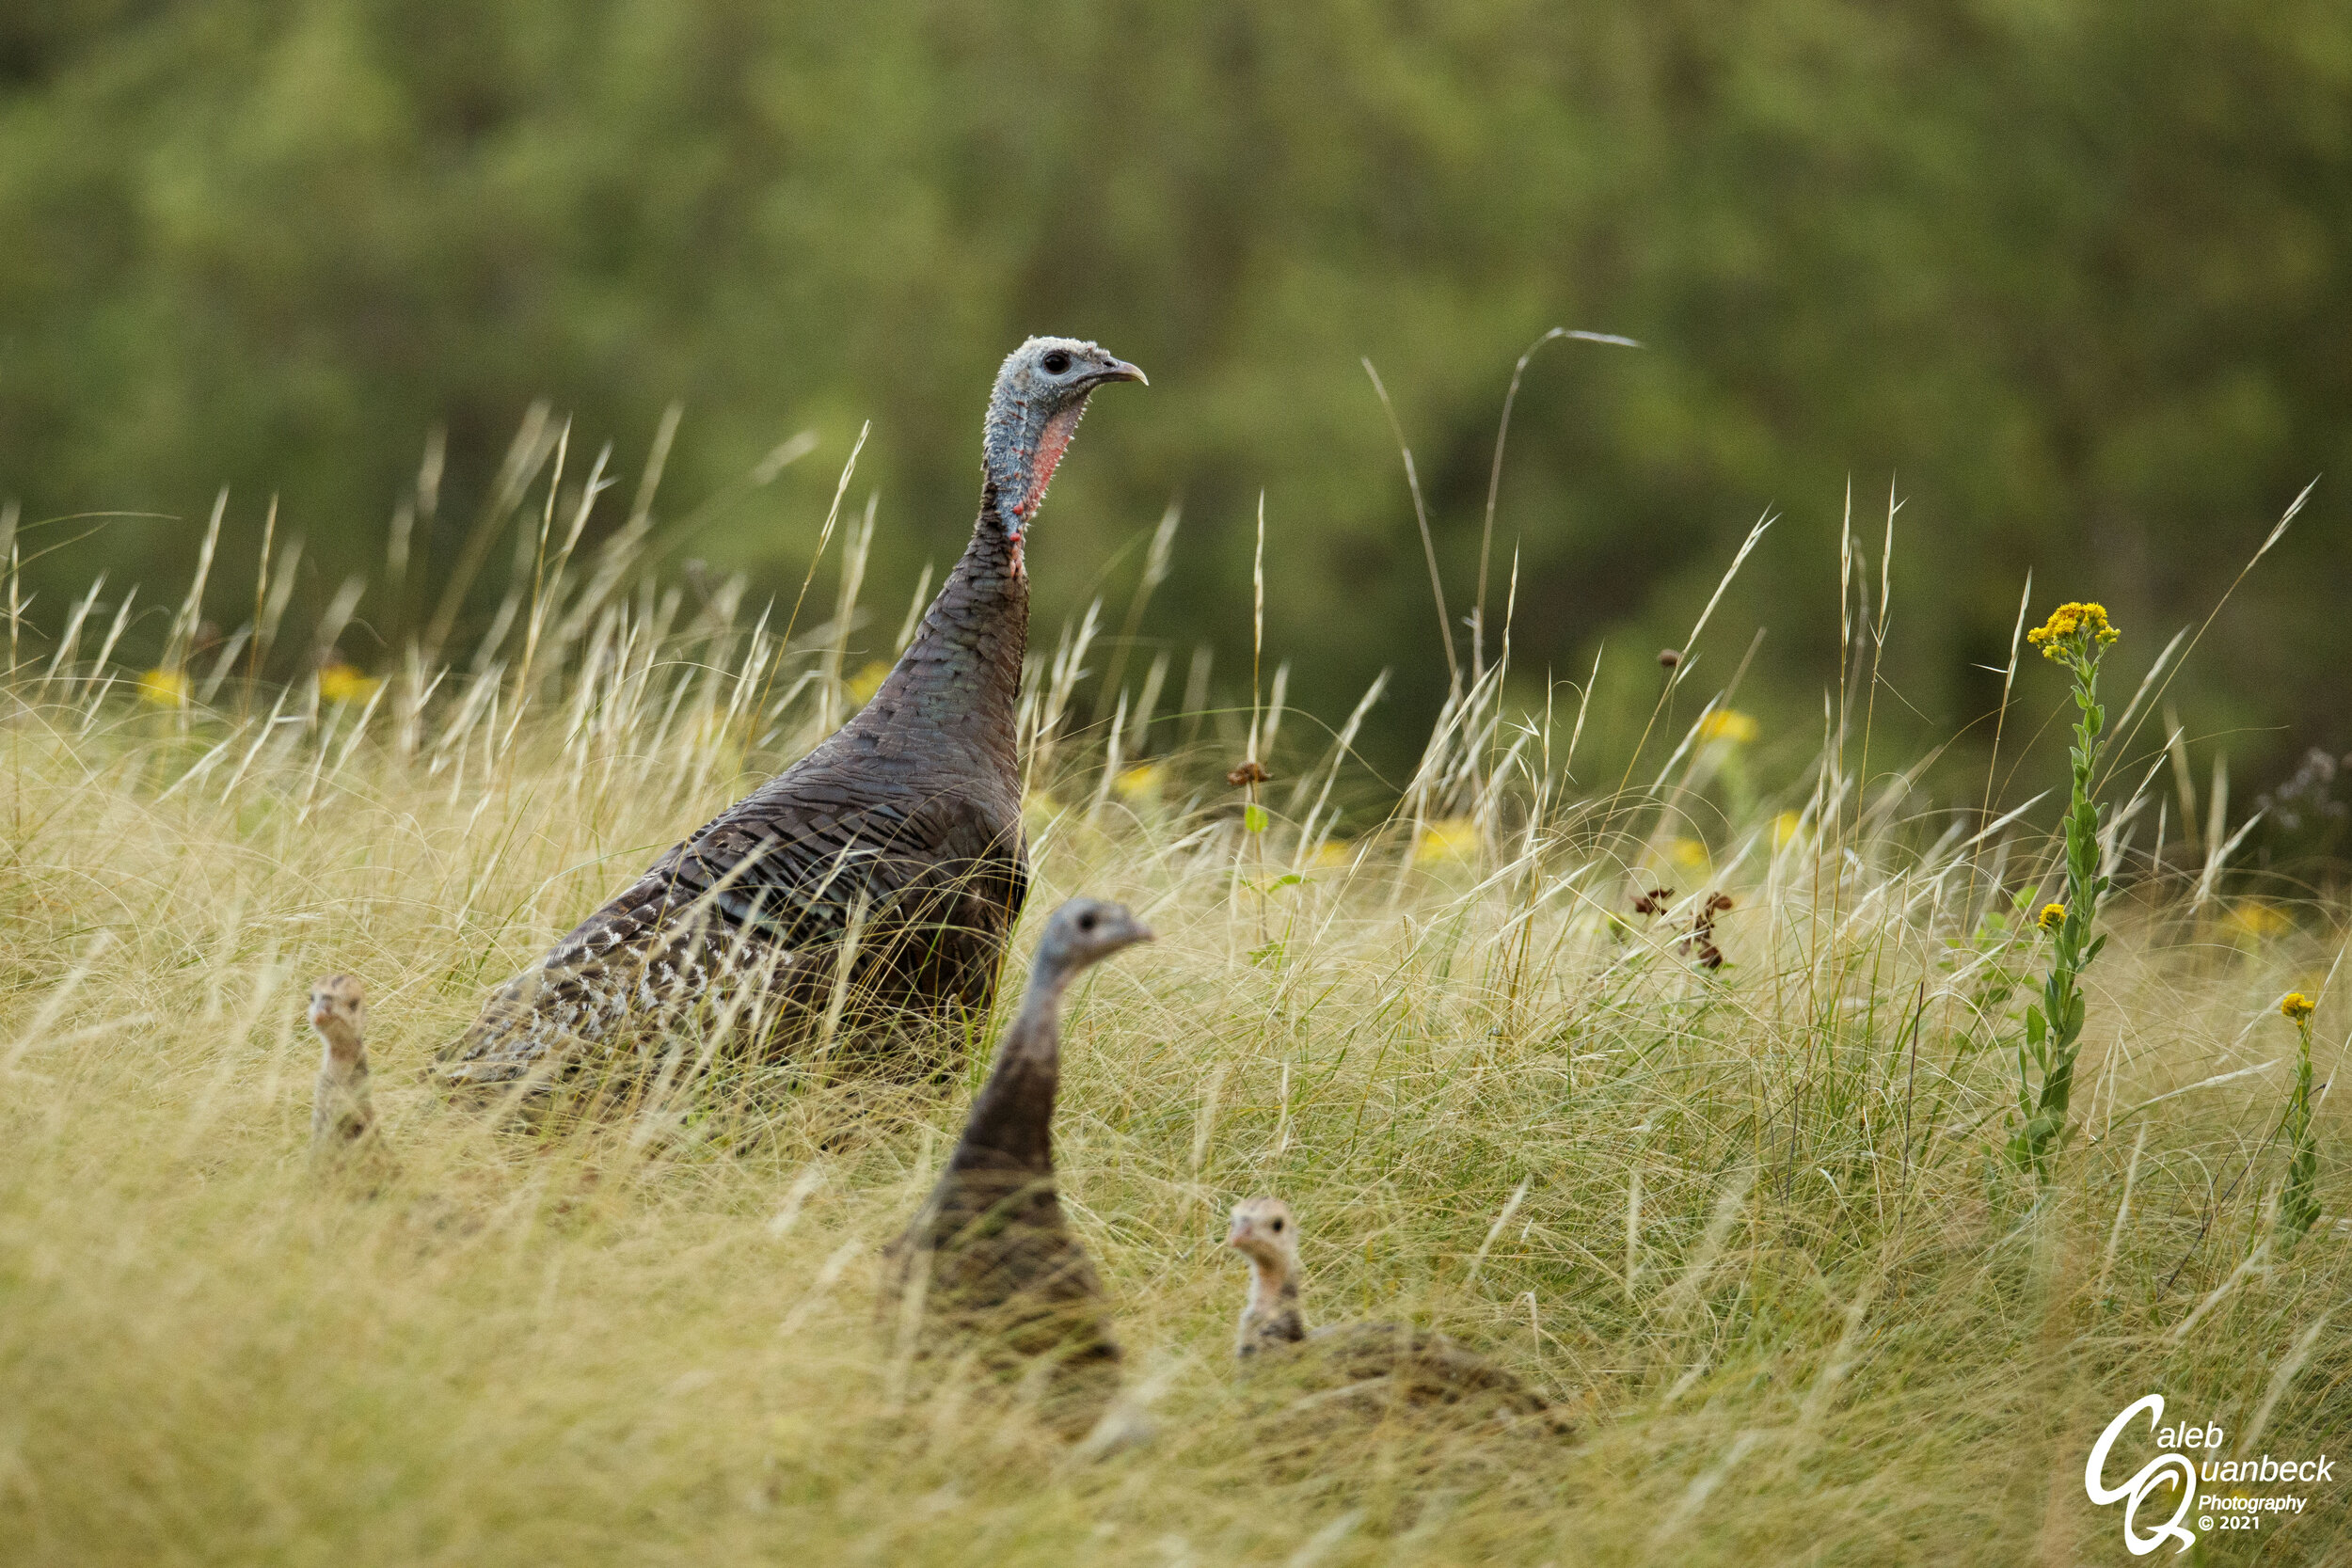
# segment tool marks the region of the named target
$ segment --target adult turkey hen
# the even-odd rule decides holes
[[[802,1034],[833,996],[840,968],[872,1034],[902,1039],[935,1035],[991,1006],[1005,943],[1025,898],[1027,877],[1014,728],[1030,601],[1023,542],[1093,390],[1114,381],[1145,381],[1144,373],[1089,341],[1032,337],[1005,360],[984,423],[984,489],[973,537],[905,652],[865,707],[814,751],[661,856],[639,879],[577,927],[539,962],[495,990],[473,1027],[443,1055],[440,1070],[452,1085],[543,1086],[593,1066],[614,1072],[659,1058],[666,1035],[735,1001],[755,1001],[763,1050]]]

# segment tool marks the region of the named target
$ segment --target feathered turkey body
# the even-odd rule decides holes
[[[986,483],[972,539],[895,668],[858,714],[811,752],[660,858],[636,882],[576,927],[543,959],[493,992],[477,1022],[445,1056],[442,1072],[453,1084],[493,1085],[562,1078],[595,1054],[617,1068],[693,1020],[751,1001],[762,1046],[791,1039],[830,1004],[842,967],[858,1016],[899,1035],[934,1033],[985,1014],[1028,886],[1014,729],[1029,610],[1023,540],[1094,388],[1143,375],[1089,342],[1032,338],[1005,361],[990,403],[984,446]]]
[[[916,1352],[972,1347],[987,1366],[1041,1373],[1041,1413],[1069,1436],[1081,1436],[1102,1416],[1117,1390],[1120,1355],[1100,1278],[1058,1204],[1051,1133],[1059,1077],[1058,1013],[1062,992],[1085,966],[1152,935],[1121,906],[1079,897],[1057,910],[1042,937],[1019,1014],[1002,1039],[989,1079],[975,1101],[957,1146],[925,1203],[886,1254],[882,1303],[885,1320],[909,1314]]]

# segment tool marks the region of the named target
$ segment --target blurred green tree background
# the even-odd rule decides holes
[[[1514,358],[1553,324],[1632,335],[1641,351],[1555,343],[1528,371],[1501,492],[1493,620],[1518,548],[1518,668],[1582,680],[1603,641],[1603,741],[1646,717],[1660,644],[1677,642],[1756,517],[1782,514],[1714,621],[1696,685],[1719,687],[1766,628],[1739,700],[1802,753],[1837,666],[1837,539],[1850,480],[1873,585],[1889,494],[1900,495],[1881,727],[1944,740],[1992,710],[2026,570],[2037,605],[2099,596],[2126,629],[2126,684],[2178,625],[2201,618],[2297,489],[2352,457],[2352,9],[2322,0],[1924,0],[1924,4],[1293,0],[799,3],[795,0],[57,0],[0,14],[0,492],[23,500],[42,617],[99,569],[162,587],[188,571],[216,487],[232,493],[217,580],[232,625],[273,493],[319,599],[349,572],[375,573],[431,431],[446,430],[446,479],[423,571],[443,574],[525,408],[543,396],[633,474],[668,404],[686,405],[660,510],[692,524],[672,548],[790,592],[860,422],[875,421],[853,496],[881,492],[869,637],[885,641],[923,561],[953,558],[976,503],[979,412],[996,360],[1032,330],[1094,336],[1153,376],[1102,398],[1037,536],[1040,638],[1102,591],[1115,621],[1160,511],[1182,497],[1176,564],[1145,635],[1246,661],[1253,513],[1266,498],[1269,655],[1295,658],[1295,700],[1335,718],[1383,665],[1398,671],[1372,752],[1406,764],[1446,683],[1421,545],[1394,442],[1359,358],[1379,368],[1419,465],[1456,628],[1471,599],[1494,429]],[[2256,773],[2352,744],[2341,480],[2328,479],[2175,689],[2189,727]],[[376,595],[344,651],[381,666],[401,614]],[[740,476],[803,427],[819,448],[764,489]]]

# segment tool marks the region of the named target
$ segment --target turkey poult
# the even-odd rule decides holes
[[[370,1085],[370,1068],[364,1041],[365,1019],[364,989],[354,975],[340,973],[314,981],[310,992],[309,1020],[325,1043],[315,1085],[311,1136],[314,1153],[337,1154],[370,1137],[376,1127]]]
[[[1056,1190],[1051,1131],[1059,1079],[1058,1018],[1063,991],[1083,969],[1152,935],[1119,904],[1077,897],[1055,911],[1040,942],[1025,995],[944,1172],[906,1230],[887,1250],[883,1310],[912,1330],[914,1349],[926,1354],[969,1348],[997,1370],[1036,1372],[1041,1382],[1040,1415],[1067,1436],[1084,1435],[1105,1411],[1117,1390],[1120,1350],[1110,1332],[1107,1303],[1090,1260],[1066,1223]]]
[[[896,666],[858,713],[811,752],[663,855],[636,882],[581,923],[539,962],[496,990],[473,1027],[444,1054],[441,1071],[453,1085],[546,1084],[605,1055],[613,1066],[703,1008],[706,1015],[742,984],[759,987],[765,1043],[787,1039],[832,997],[837,958],[853,952],[849,984],[863,1019],[908,1035],[941,1034],[986,1013],[1028,882],[1014,729],[1030,602],[1023,543],[1092,391],[1111,382],[1146,380],[1141,372],[1088,341],[1032,337],[1004,361],[986,414],[983,496],[971,541]]]
[[[1543,1398],[1514,1374],[1440,1334],[1393,1323],[1353,1323],[1309,1330],[1301,1315],[1297,1226],[1289,1205],[1278,1198],[1263,1196],[1235,1204],[1226,1243],[1248,1259],[1252,1272],[1249,1292],[1239,1321],[1234,1351],[1247,1370],[1279,1370],[1323,1389],[1358,1394],[1382,1403],[1425,1408],[1451,1407],[1468,1415],[1538,1418],[1553,1431],[1568,1430]]]

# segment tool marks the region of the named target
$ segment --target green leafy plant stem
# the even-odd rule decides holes
[[[2097,903],[2109,882],[2099,875],[2099,829],[2103,810],[2091,797],[2105,716],[2097,695],[2098,666],[2103,650],[2095,640],[2085,639],[2065,653],[2079,715],[2073,729],[2071,798],[2065,823],[2065,894],[2063,916],[2053,933],[2051,964],[2040,1002],[2026,1007],[2025,1038],[2020,1048],[2020,1122],[2010,1151],[2016,1163],[2044,1180],[2069,1132],[2071,1093],[2085,1016],[2081,978],[2105,943],[2105,936],[2092,937]]]
[[[2296,1075],[2284,1120],[2291,1156],[2279,1212],[2279,1223],[2285,1249],[2290,1250],[2310,1231],[2322,1213],[2315,1194],[2317,1176],[2316,1142],[2312,1124],[2312,1057],[2311,1020],[2308,1013],[2295,1020],[2299,1036]]]

